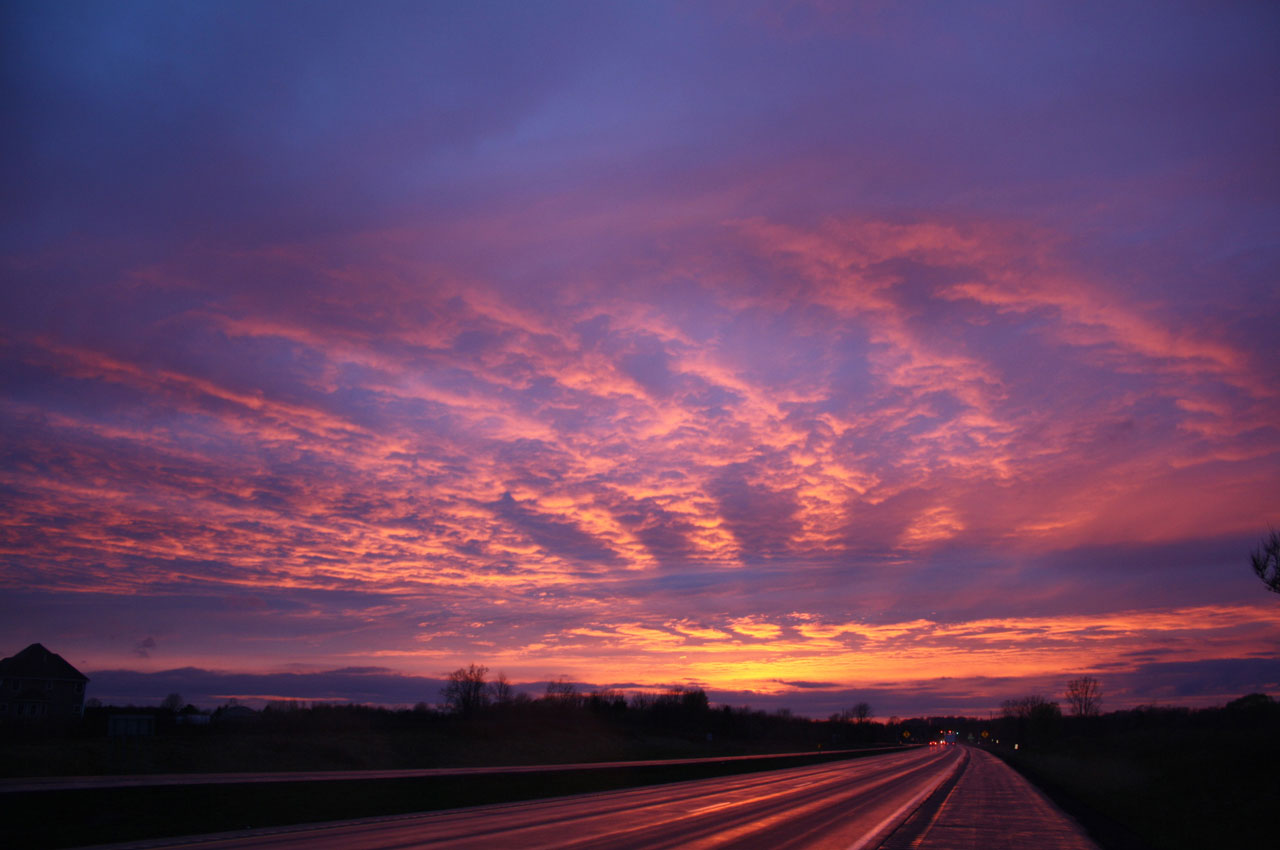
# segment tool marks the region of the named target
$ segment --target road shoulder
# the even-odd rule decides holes
[[[952,782],[945,785],[880,846],[880,850],[1021,850],[1031,846],[1043,850],[1100,850],[1080,825],[1048,799],[1042,792],[998,758],[978,748],[967,748],[968,762]]]

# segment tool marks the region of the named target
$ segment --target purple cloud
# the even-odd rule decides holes
[[[1275,325],[1278,72],[1271,7],[1042,6],[981,12],[766,2],[735,10],[683,4],[454,10],[230,5],[6,4],[3,227],[0,231],[0,552],[4,640],[18,648],[36,639],[91,668],[160,672],[139,634],[164,646],[165,662],[246,675],[386,665],[390,676],[425,677],[477,660],[527,680],[693,682],[766,701],[826,697],[778,683],[830,683],[841,698],[877,686],[898,710],[990,705],[983,681],[1032,688],[1092,658],[1125,696],[1194,701],[1265,682],[1254,647],[1276,645],[1245,560],[1254,538],[1277,520],[1265,495],[1280,472],[1280,354],[1260,343]],[[928,667],[924,645],[940,660],[982,659],[947,685]],[[920,655],[909,681],[888,674],[902,652]]]

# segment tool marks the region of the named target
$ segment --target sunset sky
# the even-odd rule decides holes
[[[1258,690],[1280,695],[1280,601],[1250,571],[1248,553],[1280,519],[1280,9],[1274,2],[645,2],[629,3],[6,2],[0,8],[3,119],[0,254],[0,656],[39,641],[90,675],[89,697],[153,704],[174,689],[199,704],[281,697],[401,704],[437,700],[441,673],[475,661],[537,693],[554,676],[590,687],[701,684],[715,701],[822,716],[865,698],[876,714],[985,713],[1024,693],[1060,698],[1069,677],[1097,675],[1107,710],[1145,703],[1210,705]]]

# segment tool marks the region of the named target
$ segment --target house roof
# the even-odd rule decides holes
[[[15,655],[0,660],[0,676],[10,677],[82,681],[88,682],[88,678],[57,654],[50,651],[38,643],[34,643]]]

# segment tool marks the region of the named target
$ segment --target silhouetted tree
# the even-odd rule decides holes
[[[1020,719],[1028,719],[1036,714],[1048,711],[1051,705],[1054,710],[1058,708],[1057,704],[1040,695],[1032,695],[1014,699],[1002,701],[1002,711],[1007,716]]]
[[[167,695],[161,703],[160,707],[164,710],[171,712],[176,713],[183,707],[184,701],[181,695],[175,692]]]
[[[699,715],[707,713],[709,709],[709,700],[704,690],[699,686],[676,688],[672,692],[678,695],[682,710],[687,714]]]
[[[546,687],[545,698],[548,701],[564,707],[575,707],[580,704],[581,700],[575,684],[569,680],[567,676],[562,675],[556,679],[548,682]]]
[[[1007,700],[1002,703],[1002,709],[1005,716],[1013,721],[1017,737],[1022,737],[1029,741],[1042,742],[1054,738],[1058,733],[1058,728],[1061,718],[1061,710],[1059,704],[1039,695],[1032,695],[1016,699]]]
[[[1065,698],[1073,714],[1078,717],[1089,717],[1098,715],[1101,698],[1101,687],[1099,681],[1091,676],[1083,676],[1068,682]]]
[[[619,690],[607,688],[600,688],[590,693],[587,697],[587,703],[591,710],[597,714],[606,713],[620,714],[625,712],[627,705],[625,695]]]
[[[1250,554],[1253,569],[1269,590],[1280,593],[1280,532],[1272,530],[1268,538],[1262,541],[1258,547]]]
[[[830,720],[839,722],[865,724],[872,716],[871,706],[865,702],[860,702],[852,706],[830,716]]]
[[[489,684],[489,691],[493,702],[498,705],[505,705],[511,702],[513,698],[513,690],[505,673],[499,672],[494,681]]]
[[[451,673],[447,674],[448,682],[441,692],[446,703],[453,712],[466,716],[471,715],[488,705],[488,693],[486,685],[487,666],[471,664],[464,668],[459,668]]]
[[[1224,708],[1229,712],[1235,712],[1246,713],[1251,712],[1264,713],[1273,709],[1277,704],[1275,700],[1263,693],[1252,693],[1228,702]]]

